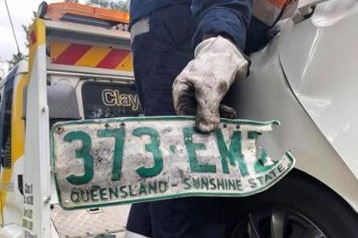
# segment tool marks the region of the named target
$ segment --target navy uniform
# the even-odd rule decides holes
[[[176,78],[194,57],[194,49],[199,48],[204,49],[214,43],[200,46],[201,42],[208,37],[215,36],[222,36],[234,45],[237,50],[248,55],[264,46],[269,40],[267,32],[282,16],[284,9],[292,6],[288,0],[135,0],[131,0],[130,13],[131,18],[130,27],[132,44],[134,71],[138,93],[145,115],[149,116],[162,115],[174,115],[179,112],[174,106],[172,94],[173,83]],[[127,224],[127,232],[126,237],[181,238],[217,238],[226,237],[226,231],[223,207],[225,203],[225,198],[190,197],[153,202],[134,204],[131,209]]]

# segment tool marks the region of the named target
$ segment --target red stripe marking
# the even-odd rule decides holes
[[[287,3],[285,2],[289,2],[289,0],[269,0],[270,2],[281,9],[283,8],[283,6]]]
[[[112,49],[96,66],[96,67],[101,68],[113,69],[117,67],[120,62],[128,55],[130,51],[126,50],[118,49]]]
[[[70,46],[65,49],[63,53],[58,56],[54,61],[54,63],[70,65],[75,65],[78,60],[92,47],[88,45],[75,44],[71,44]]]
[[[33,30],[32,32],[31,30],[30,37],[30,44],[33,45],[36,43],[37,39],[36,35]]]

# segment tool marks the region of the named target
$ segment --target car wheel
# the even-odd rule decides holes
[[[276,185],[265,192],[247,198],[233,199],[229,201],[227,209],[235,213],[235,218],[231,217],[232,224],[229,234],[229,238],[344,238],[358,238],[358,217],[351,207],[335,193],[324,185],[314,180],[304,173],[294,170]]]

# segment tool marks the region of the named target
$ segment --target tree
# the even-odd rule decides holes
[[[130,0],[87,0],[87,5],[89,5],[117,10],[128,12]],[[11,60],[5,62],[9,64],[9,70],[13,67],[20,61],[28,58],[28,55],[20,52],[19,52],[15,54],[14,53]],[[26,32],[27,40],[25,43],[27,48],[28,48],[29,44],[29,34],[30,28],[32,23],[27,25],[22,25],[23,30]],[[77,3],[80,1],[76,0],[63,0],[66,2],[72,2]],[[35,20],[36,16],[36,12],[33,12],[33,17],[31,23]]]
[[[123,11],[128,12],[129,6],[128,8],[130,0],[92,0],[88,0],[86,4],[99,7],[108,8],[116,10],[120,10]]]
[[[24,59],[27,59],[28,57],[28,55],[26,54],[21,53],[23,52],[19,52],[17,53],[12,55],[12,56],[11,60],[7,60],[6,62],[9,66],[9,70],[15,66],[18,62]],[[26,35],[26,39],[27,39],[25,43],[27,50],[29,46],[29,34],[32,23],[35,20],[36,16],[36,12],[33,11],[33,16],[31,20],[31,23],[27,25],[22,25],[22,29],[25,31]]]
[[[20,52],[17,53],[12,55],[12,59],[11,60],[7,60],[6,62],[9,66],[8,70],[9,70],[15,66],[16,64],[22,60],[27,58],[27,55],[25,55]]]

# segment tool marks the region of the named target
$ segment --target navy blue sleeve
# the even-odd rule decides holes
[[[194,36],[193,41],[194,46],[201,42],[204,35],[219,35],[219,34],[230,37],[241,51],[245,49],[246,33],[251,17],[252,5],[252,0],[193,0],[191,6],[193,14],[196,19],[198,24],[198,28]]]

